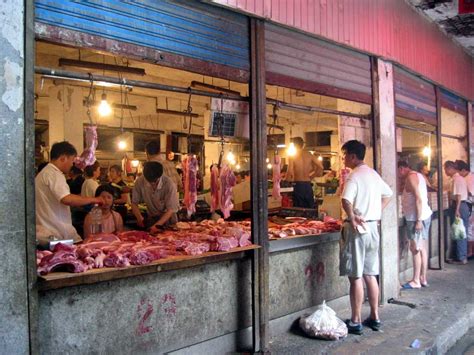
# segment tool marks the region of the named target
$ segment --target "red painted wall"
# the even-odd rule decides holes
[[[393,60],[463,96],[474,99],[474,59],[440,31],[435,24],[431,23],[402,0],[207,0],[214,3],[230,7],[320,36]]]

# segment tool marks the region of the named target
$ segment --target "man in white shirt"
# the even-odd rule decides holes
[[[470,209],[468,205],[468,187],[465,179],[460,175],[456,165],[453,161],[446,161],[444,164],[444,170],[447,176],[451,177],[450,200],[450,207],[449,212],[451,220],[451,224],[454,222],[455,218],[461,218],[467,232],[469,229],[469,223]],[[464,265],[467,264],[467,238],[454,241],[455,247],[454,259],[448,259],[447,262],[454,264],[460,264]]]
[[[350,284],[351,319],[346,321],[349,333],[362,334],[363,329],[362,324],[367,326],[376,331],[382,328],[378,313],[379,287],[376,277],[379,273],[379,239],[378,226],[383,208],[387,205],[392,195],[392,190],[373,169],[367,166],[364,162],[366,148],[364,144],[356,140],[352,140],[345,143],[341,148],[345,166],[353,170],[346,180],[342,194],[342,206],[347,217],[343,226],[341,242],[340,265],[340,276],[348,276]],[[370,316],[362,323],[361,312],[364,294],[362,277],[366,283],[370,307]]]
[[[42,232],[36,238],[41,242],[46,244],[48,236],[53,236],[59,239],[72,239],[76,242],[81,240],[81,238],[72,224],[70,206],[74,206],[78,207],[90,204],[101,204],[103,199],[94,197],[89,198],[71,194],[70,189],[66,181],[65,174],[69,173],[77,153],[76,149],[69,143],[65,141],[53,144],[50,154],[51,161],[35,178],[36,219],[37,229]]]
[[[403,185],[402,198],[402,211],[406,224],[406,234],[410,242],[410,248],[413,258],[413,278],[402,286],[403,289],[418,289],[422,287],[428,287],[427,275],[428,263],[428,240],[432,211],[428,204],[428,192],[426,180],[422,174],[411,169],[406,162],[400,161],[398,164],[398,176]]]
[[[468,189],[469,196],[468,197],[468,205],[470,208],[471,213],[469,219],[469,227],[467,231],[467,240],[468,244],[467,257],[474,256],[474,234],[472,229],[474,224],[474,214],[472,213],[472,209],[474,202],[474,174],[470,170],[470,166],[465,162],[461,160],[456,160],[455,162],[459,171],[460,175],[464,177],[466,181]]]

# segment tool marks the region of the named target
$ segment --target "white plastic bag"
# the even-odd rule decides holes
[[[299,322],[300,326],[307,335],[318,338],[328,340],[336,340],[347,336],[348,332],[347,326],[342,320],[337,317],[335,312],[324,302],[319,306],[317,311],[310,315],[301,317]]]
[[[451,236],[452,240],[461,240],[466,239],[466,230],[463,223],[462,219],[456,216],[455,220],[451,226]]]

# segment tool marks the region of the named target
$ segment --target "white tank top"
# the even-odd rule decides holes
[[[402,208],[403,214],[407,221],[417,221],[416,204],[416,199],[414,193],[408,192],[404,188],[402,195]],[[428,219],[431,215],[432,211],[428,204],[428,195],[426,182],[423,176],[419,173],[415,172],[418,177],[418,187],[420,195],[422,202],[422,206],[421,219],[424,220]]]

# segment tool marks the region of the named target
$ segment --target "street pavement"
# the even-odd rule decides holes
[[[474,348],[472,335],[474,326],[474,260],[470,259],[468,265],[446,265],[445,270],[429,270],[428,279],[430,287],[417,290],[402,290],[397,300],[417,306],[413,309],[406,305],[386,304],[380,307],[380,316],[383,323],[382,331],[376,332],[366,327],[362,336],[349,334],[345,339],[335,341],[327,341],[308,338],[296,326],[285,334],[270,340],[270,353],[275,354],[444,354],[451,349],[450,354],[471,354]],[[350,317],[350,311],[348,303],[346,309],[335,309],[339,318],[344,320]],[[369,307],[366,301],[363,308],[363,318],[369,315]],[[418,348],[409,347],[415,342],[419,344]]]

